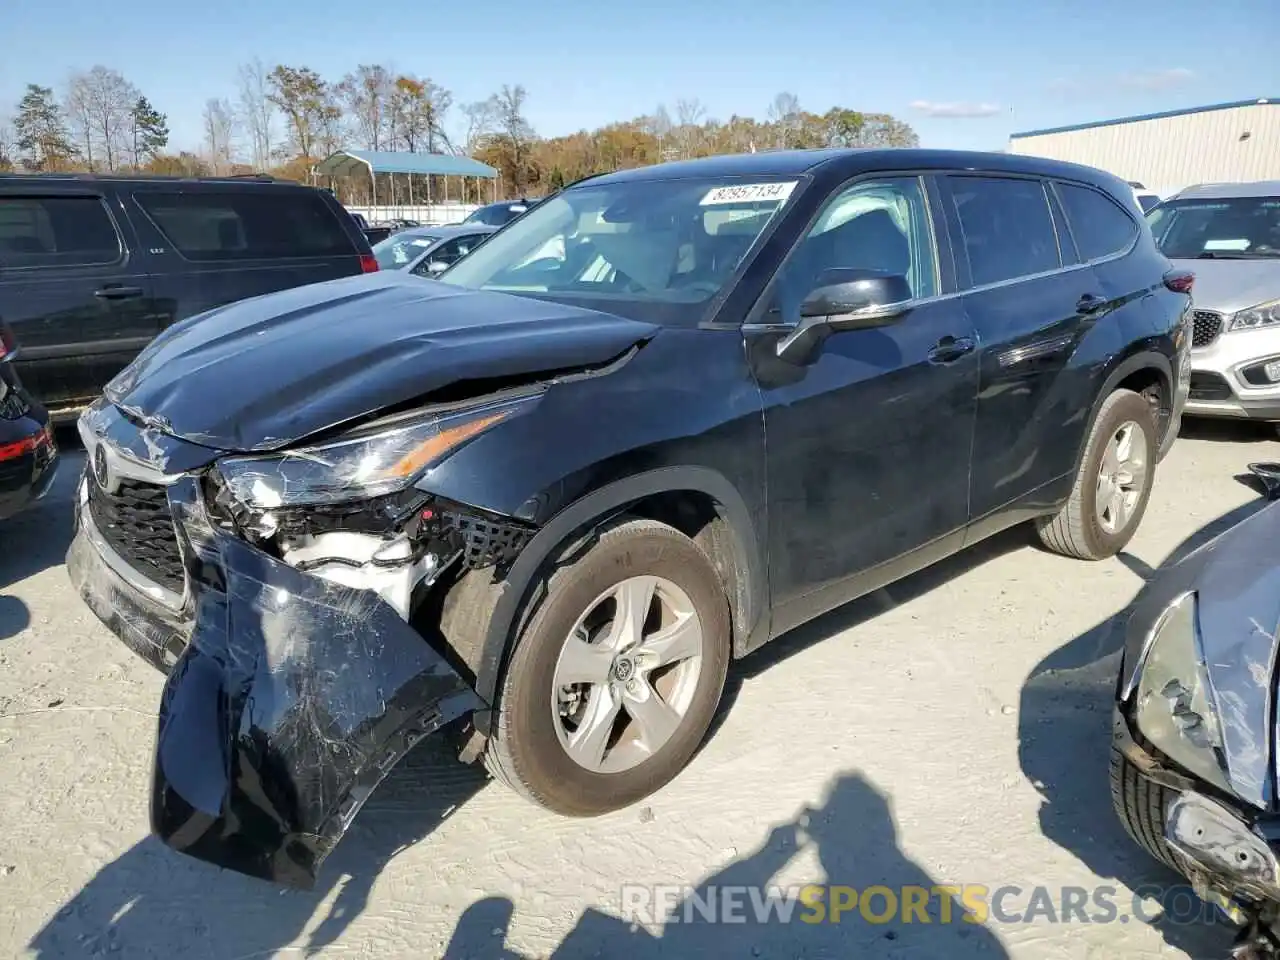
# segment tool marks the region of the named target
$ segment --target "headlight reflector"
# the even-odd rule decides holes
[[[1227,328],[1230,331],[1275,327],[1280,326],[1280,300],[1274,300],[1238,312],[1232,316]]]
[[[1157,748],[1180,766],[1224,790],[1229,789],[1219,716],[1206,672],[1197,623],[1196,593],[1188,592],[1175,599],[1166,609],[1156,627],[1137,688],[1136,713],[1138,728]]]
[[[409,486],[420,473],[471,438],[520,412],[539,396],[527,395],[513,399],[474,406],[455,412],[416,419],[369,434],[271,455],[226,457],[216,465],[231,495],[247,507],[262,510],[299,505],[332,503],[388,495]]]

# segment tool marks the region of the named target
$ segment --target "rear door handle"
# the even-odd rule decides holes
[[[119,286],[108,286],[96,291],[94,296],[100,299],[125,299],[141,297],[144,291],[141,287]]]
[[[1090,314],[1095,313],[1103,309],[1107,304],[1107,300],[1103,297],[1098,296],[1090,293],[1085,293],[1077,302],[1077,312],[1084,314]]]
[[[976,345],[974,340],[966,337],[960,338],[948,335],[940,339],[928,353],[929,362],[937,364],[944,364],[953,362],[973,351]]]

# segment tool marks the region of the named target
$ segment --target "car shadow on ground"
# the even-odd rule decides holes
[[[1201,418],[1186,416],[1182,421],[1179,432],[1179,438],[1192,440],[1237,444],[1280,440],[1274,423],[1224,418]]]
[[[266,958],[281,952],[308,956],[336,942],[366,907],[376,878],[399,852],[419,842],[475,795],[486,782],[482,768],[459,764],[442,737],[428,739],[405,758],[371,796],[345,838],[322,867],[316,887],[310,891],[288,890],[178,855],[150,836],[104,867],[38,931],[28,946],[32,956],[45,960],[73,956],[119,956],[135,960],[172,960],[177,957]]]
[[[50,489],[44,498],[6,520],[0,520],[0,590],[5,590],[33,575],[62,564],[73,534],[73,508],[76,484],[83,464],[83,451],[77,446],[62,450],[57,473]],[[0,636],[4,636],[4,614],[0,611]]]
[[[731,663],[722,699],[705,744],[713,737],[727,717],[744,683],[790,657],[820,642],[859,625],[933,590],[947,582],[1006,554],[1039,543],[1030,524],[1022,524],[989,537],[937,563],[888,586],[835,609],[778,637],[746,657]]]
[[[898,850],[896,827],[888,799],[859,773],[836,776],[821,807],[801,810],[791,821],[774,826],[755,850],[702,880],[691,890],[678,890],[664,903],[658,890],[638,888],[624,896],[618,915],[589,908],[550,956],[556,960],[584,957],[623,957],[638,960],[667,957],[831,957],[882,956],[935,958],[999,958],[1009,956],[993,930],[966,917],[960,900],[935,888],[939,882]],[[500,945],[514,915],[514,905],[504,897],[486,897],[472,904],[459,919],[443,960],[522,957]],[[821,866],[821,875],[806,881],[857,890],[880,887],[867,901],[867,915],[855,904],[832,915],[833,904],[858,902],[851,894],[831,894],[818,901],[821,911],[792,898],[793,910],[786,912],[787,898],[798,895],[798,888],[785,887],[769,893],[776,874],[794,858],[812,850]],[[904,899],[914,896],[920,907],[904,921]]]
[[[1112,807],[1108,772],[1112,708],[1124,641],[1127,608],[1097,624],[1042,660],[1024,681],[1019,708],[1019,760],[1022,771],[1042,797],[1038,823],[1045,836],[1080,859],[1104,884],[1109,877],[1160,900],[1166,912],[1155,924],[1168,944],[1195,957],[1226,956],[1235,928],[1212,920],[1213,912],[1192,900],[1184,880],[1143,853],[1126,833]],[[1261,497],[1223,515],[1185,540],[1161,566],[1166,568],[1266,505]],[[1159,572],[1136,557],[1123,552],[1117,558],[1145,583]],[[1159,907],[1143,911],[1143,917],[1159,914]]]

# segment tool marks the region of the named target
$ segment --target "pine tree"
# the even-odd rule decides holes
[[[169,135],[166,115],[157,111],[144,96],[139,96],[131,109],[133,152],[135,166],[141,166],[145,160],[154,160],[168,143]]]
[[[35,171],[55,170],[75,156],[76,150],[72,144],[59,106],[51,89],[30,83],[20,101],[14,123],[18,149],[23,154],[22,161],[27,169]]]

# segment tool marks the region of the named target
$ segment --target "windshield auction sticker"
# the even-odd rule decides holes
[[[700,206],[775,201],[781,203],[789,197],[798,181],[743,184],[713,188],[701,199]]]

